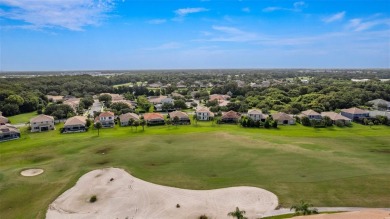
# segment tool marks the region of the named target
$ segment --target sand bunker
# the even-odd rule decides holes
[[[20,175],[21,174],[23,176],[28,176],[28,177],[32,176],[36,176],[41,174],[45,171],[42,169],[28,169],[21,171]]]
[[[237,206],[245,210],[247,218],[258,218],[266,212],[274,210],[278,203],[277,196],[266,190],[254,187],[236,187],[212,190],[187,190],[153,184],[136,178],[132,176],[122,169],[114,168],[106,168],[108,169],[95,170],[83,175],[78,181],[75,186],[68,190],[60,196],[50,205],[46,215],[46,219],[97,218],[161,219],[182,218],[199,218],[199,216],[205,214],[210,218],[227,218],[228,212],[233,211]],[[93,203],[89,202],[91,197],[95,195],[97,196],[97,201]],[[180,205],[179,209],[176,204]]]
[[[364,211],[345,212],[341,213],[329,214],[323,214],[306,216],[292,217],[295,219],[390,219],[390,211],[378,210],[362,210]]]

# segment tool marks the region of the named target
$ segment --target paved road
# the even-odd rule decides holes
[[[86,115],[90,114],[92,117],[93,115],[94,110],[96,112],[101,112],[103,109],[103,104],[98,101],[99,100],[94,100],[94,102],[90,109],[86,114]]]
[[[319,212],[340,211],[347,211],[347,212],[351,211],[370,210],[382,210],[389,211],[390,214],[390,208],[373,208],[355,207],[315,207],[317,208]],[[290,211],[290,209],[286,208],[282,208],[280,209],[271,211],[266,213],[262,215],[259,216],[264,217],[272,216],[281,215],[285,214],[294,213],[294,211]]]

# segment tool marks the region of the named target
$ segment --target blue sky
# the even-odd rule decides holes
[[[271,1],[239,0],[218,1],[213,0],[116,0],[0,0],[1,48],[0,71],[61,70],[114,70],[137,69],[238,68],[390,68],[390,0],[329,0],[303,1],[275,0]]]

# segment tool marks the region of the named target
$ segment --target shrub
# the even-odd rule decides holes
[[[301,124],[304,126],[311,126],[311,122],[309,118],[305,116],[304,115],[301,119]]]
[[[340,127],[344,127],[345,126],[344,122],[340,121],[336,121],[335,124],[336,126]]]
[[[97,197],[98,196],[94,195],[90,198],[89,202],[92,203],[96,202],[97,201]]]

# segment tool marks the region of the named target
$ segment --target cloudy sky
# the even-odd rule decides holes
[[[274,0],[146,0],[0,0],[1,49],[0,71],[59,70],[109,70],[142,69],[217,68],[390,68],[390,0],[308,0],[304,1]]]

